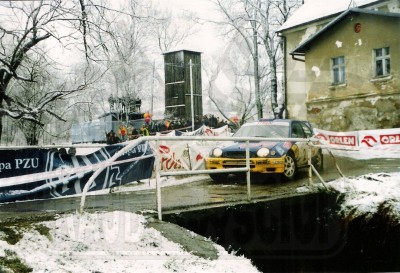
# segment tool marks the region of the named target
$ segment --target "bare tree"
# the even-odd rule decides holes
[[[226,0],[210,0],[215,3],[217,7],[225,18],[220,22],[215,22],[229,26],[228,33],[233,29],[233,30],[238,33],[245,43],[244,43],[253,60],[253,74],[255,90],[255,96],[258,118],[262,118],[263,114],[263,106],[261,101],[260,86],[259,64],[258,41],[257,35],[258,31],[258,27],[253,17],[253,10],[249,10],[249,7],[241,0],[230,1]]]
[[[277,30],[287,19],[292,12],[300,5],[301,1],[297,0],[272,0],[268,1],[255,0],[246,2],[251,5],[255,12],[255,19],[259,26],[258,36],[264,46],[265,51],[268,57],[269,79],[269,86],[271,97],[271,107],[275,118],[282,118],[282,114],[285,106],[278,103],[278,68],[282,66],[283,53],[282,48],[282,39],[277,36]]]
[[[49,72],[45,67],[49,65],[44,59],[43,56],[38,56],[37,60],[30,59],[31,68],[32,78],[35,78],[35,81],[16,81],[13,87],[13,99],[22,107],[26,109],[33,109],[47,100],[46,104],[47,104],[46,108],[50,115],[45,115],[43,112],[38,113],[35,122],[28,119],[16,119],[16,125],[24,135],[28,145],[36,145],[39,143],[39,139],[43,134],[44,130],[44,126],[51,115],[56,116],[61,118],[55,110],[54,103],[55,100],[48,101],[46,98],[49,93],[48,91],[53,89],[53,85],[55,77],[49,73]]]
[[[26,81],[16,81],[12,89],[13,99],[18,102],[18,105],[23,105],[25,109],[32,109],[33,112],[39,105],[45,105],[42,111],[37,115],[37,120],[33,121],[25,119],[16,119],[15,124],[25,136],[26,141],[28,145],[37,145],[41,137],[47,135],[54,137],[67,136],[70,126],[68,122],[72,120],[73,112],[73,107],[77,104],[84,103],[79,98],[85,95],[84,91],[100,78],[102,74],[97,71],[92,71],[86,68],[84,72],[74,75],[73,79],[69,79],[53,66],[55,65],[47,62],[46,58],[41,55],[34,55],[35,59],[29,58],[31,66],[32,78],[36,78],[34,82]]]
[[[170,9],[161,9],[157,7],[153,7],[152,13],[154,18],[154,34],[157,41],[159,52],[163,53],[177,47],[181,46],[187,39],[189,37],[195,33],[196,19],[191,13],[180,13],[176,14]]]
[[[152,20],[151,18],[145,17],[147,12],[148,6],[139,5],[135,2],[130,2],[130,5],[124,9],[134,16],[122,16],[111,25],[109,26],[109,30],[114,36],[114,43],[109,48],[107,56],[107,66],[111,75],[112,79],[109,83],[112,94],[121,98],[125,97],[134,99],[142,93],[146,93],[145,90],[148,86],[145,82],[149,82],[151,74],[151,62],[147,57],[145,53],[147,51],[149,36]]]
[[[216,23],[222,25],[229,26],[227,33],[235,30],[245,42],[245,47],[252,56],[253,64],[253,74],[255,90],[255,98],[258,118],[262,118],[264,110],[264,99],[270,96],[271,102],[271,110],[275,117],[281,117],[282,113],[282,105],[278,106],[278,74],[277,76],[278,67],[282,64],[281,60],[282,56],[281,45],[281,41],[276,32],[280,25],[284,23],[292,11],[301,1],[297,0],[235,0],[231,1],[225,0],[209,0],[214,3],[224,16],[224,20]],[[260,44],[264,46],[260,48]]]
[[[223,117],[230,121],[231,125],[236,125],[231,120],[231,116],[232,111],[236,112],[239,117],[239,125],[243,124],[253,117],[255,107],[254,92],[251,91],[252,86],[251,73],[249,73],[251,65],[251,61],[246,60],[240,61],[240,53],[237,52],[240,45],[234,46],[238,43],[231,43],[230,45],[229,54],[221,57],[222,60],[218,62],[219,64],[213,69],[211,68],[205,69],[209,79],[207,90],[209,98]],[[227,99],[227,94],[216,85],[216,80],[223,69],[225,75],[233,82],[231,93]],[[224,88],[226,88],[226,84],[224,84]]]
[[[80,77],[83,81],[74,86],[60,88],[56,90],[47,90],[47,94],[35,105],[27,104],[21,101],[14,95],[12,87],[20,82],[33,83],[37,81],[35,72],[30,61],[35,56],[40,56],[51,62],[51,56],[43,45],[52,42],[52,47],[59,45],[65,48],[81,50],[88,66],[90,63],[103,61],[109,45],[114,39],[113,34],[108,31],[107,26],[111,24],[118,14],[126,14],[114,9],[98,0],[73,0],[69,1],[55,0],[49,1],[40,0],[36,1],[2,1],[0,5],[3,15],[0,20],[0,141],[2,132],[2,117],[7,116],[15,120],[29,121],[42,126],[43,115],[50,115],[63,121],[50,107],[52,103],[84,89],[88,84],[86,75]]]
[[[1,64],[0,69],[0,117],[6,115],[14,119],[22,119],[31,121],[40,124],[39,117],[41,113],[46,110],[46,104],[54,98],[50,97],[40,105],[35,105],[35,107],[31,107],[20,102],[13,97],[9,89],[13,81],[22,81],[33,82],[35,74],[27,62],[27,53],[37,46],[41,42],[50,38],[51,34],[47,28],[53,19],[53,14],[58,7],[60,3],[44,4],[42,0],[35,6],[32,4],[28,5],[14,6],[11,1],[8,3],[3,3],[3,8],[9,8],[10,16],[13,15],[18,19],[24,16],[23,22],[19,21],[9,22],[0,28],[0,60]],[[0,121],[0,138],[2,130],[2,118]]]

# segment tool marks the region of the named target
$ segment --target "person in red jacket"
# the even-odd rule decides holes
[[[127,137],[127,130],[123,123],[121,123],[118,129],[118,135],[121,141],[126,141]]]

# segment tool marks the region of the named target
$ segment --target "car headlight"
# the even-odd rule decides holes
[[[222,151],[220,148],[215,148],[214,150],[213,148],[212,155],[212,156],[217,157],[221,157],[223,152]]]
[[[260,157],[267,157],[269,153],[269,149],[265,148],[262,148],[257,151],[257,156]]]

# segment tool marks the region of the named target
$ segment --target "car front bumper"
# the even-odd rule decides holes
[[[254,173],[283,173],[285,166],[285,156],[278,158],[250,158],[250,171]],[[246,158],[239,159],[225,158],[206,158],[205,161],[206,169],[210,170],[211,169],[220,169],[241,168],[246,167]]]

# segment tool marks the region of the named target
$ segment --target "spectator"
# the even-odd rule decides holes
[[[138,137],[139,133],[135,127],[133,126],[131,131],[131,135],[130,139],[134,139]]]
[[[145,124],[143,124],[140,130],[141,131],[141,135],[144,136],[149,136],[149,132]]]
[[[68,151],[68,154],[72,156],[75,156],[76,154],[76,148],[74,147],[70,147]]]
[[[151,119],[151,116],[147,111],[144,115],[144,117],[146,124],[149,124]]]
[[[170,125],[170,121],[169,120],[165,120],[165,124],[164,122],[165,128],[167,130],[169,130]]]
[[[110,144],[115,144],[120,142],[120,141],[116,134],[112,129],[107,135],[107,142],[105,143]]]
[[[123,123],[121,123],[118,130],[118,135],[121,141],[126,141],[127,137],[127,130]]]

